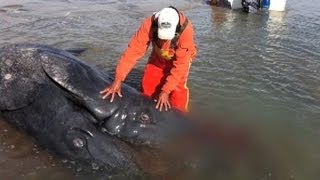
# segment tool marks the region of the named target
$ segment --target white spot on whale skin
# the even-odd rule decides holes
[[[126,118],[126,115],[124,113],[121,117],[122,120]]]
[[[116,119],[119,115],[119,114],[120,113],[115,114],[114,118],[115,117]]]
[[[6,65],[8,66],[12,66],[13,62],[11,60],[7,59],[5,62]]]
[[[99,113],[102,114],[103,112],[98,108],[94,108],[94,111]]]
[[[7,74],[3,77],[7,80],[8,80],[12,78],[12,75],[11,74]]]
[[[41,54],[40,57],[45,60],[48,60],[50,58],[45,54]]]
[[[120,125],[117,125],[115,129],[118,134],[120,131]]]
[[[145,128],[147,126],[145,124],[141,124],[140,126],[141,128]]]

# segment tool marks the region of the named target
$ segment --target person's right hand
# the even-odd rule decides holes
[[[119,80],[115,79],[111,84],[111,85],[106,87],[105,89],[100,92],[100,93],[103,97],[101,98],[106,99],[110,94],[111,96],[110,102],[114,102],[113,101],[115,97],[115,94],[118,94],[120,98],[121,96],[122,98],[121,87],[122,82]]]

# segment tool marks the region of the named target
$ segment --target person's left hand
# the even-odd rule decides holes
[[[156,108],[157,109],[159,109],[159,111],[162,111],[163,106],[167,112],[168,110],[168,109],[172,108],[171,107],[169,100],[169,94],[165,93],[166,92],[161,92],[157,101]]]

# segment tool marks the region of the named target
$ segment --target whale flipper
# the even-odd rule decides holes
[[[58,84],[67,91],[69,92],[68,94],[73,96],[80,104],[86,107],[88,111],[94,115],[97,120],[102,120],[112,115],[118,108],[120,104],[120,101],[116,101],[115,103],[109,103],[104,100],[101,96],[99,91],[103,89],[106,85],[111,83],[111,79],[96,71],[90,67],[83,63],[79,63],[79,62],[64,56],[63,54],[59,54],[52,52],[45,51],[41,53],[42,60],[41,63],[42,67],[46,73],[52,80]],[[88,85],[83,86],[85,82]],[[99,76],[95,75],[99,74]]]

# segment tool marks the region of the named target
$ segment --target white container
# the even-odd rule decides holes
[[[242,8],[241,0],[228,0],[231,6],[231,9],[238,9]]]
[[[276,11],[284,11],[285,9],[286,4],[286,0],[270,0],[270,3],[269,10]]]

